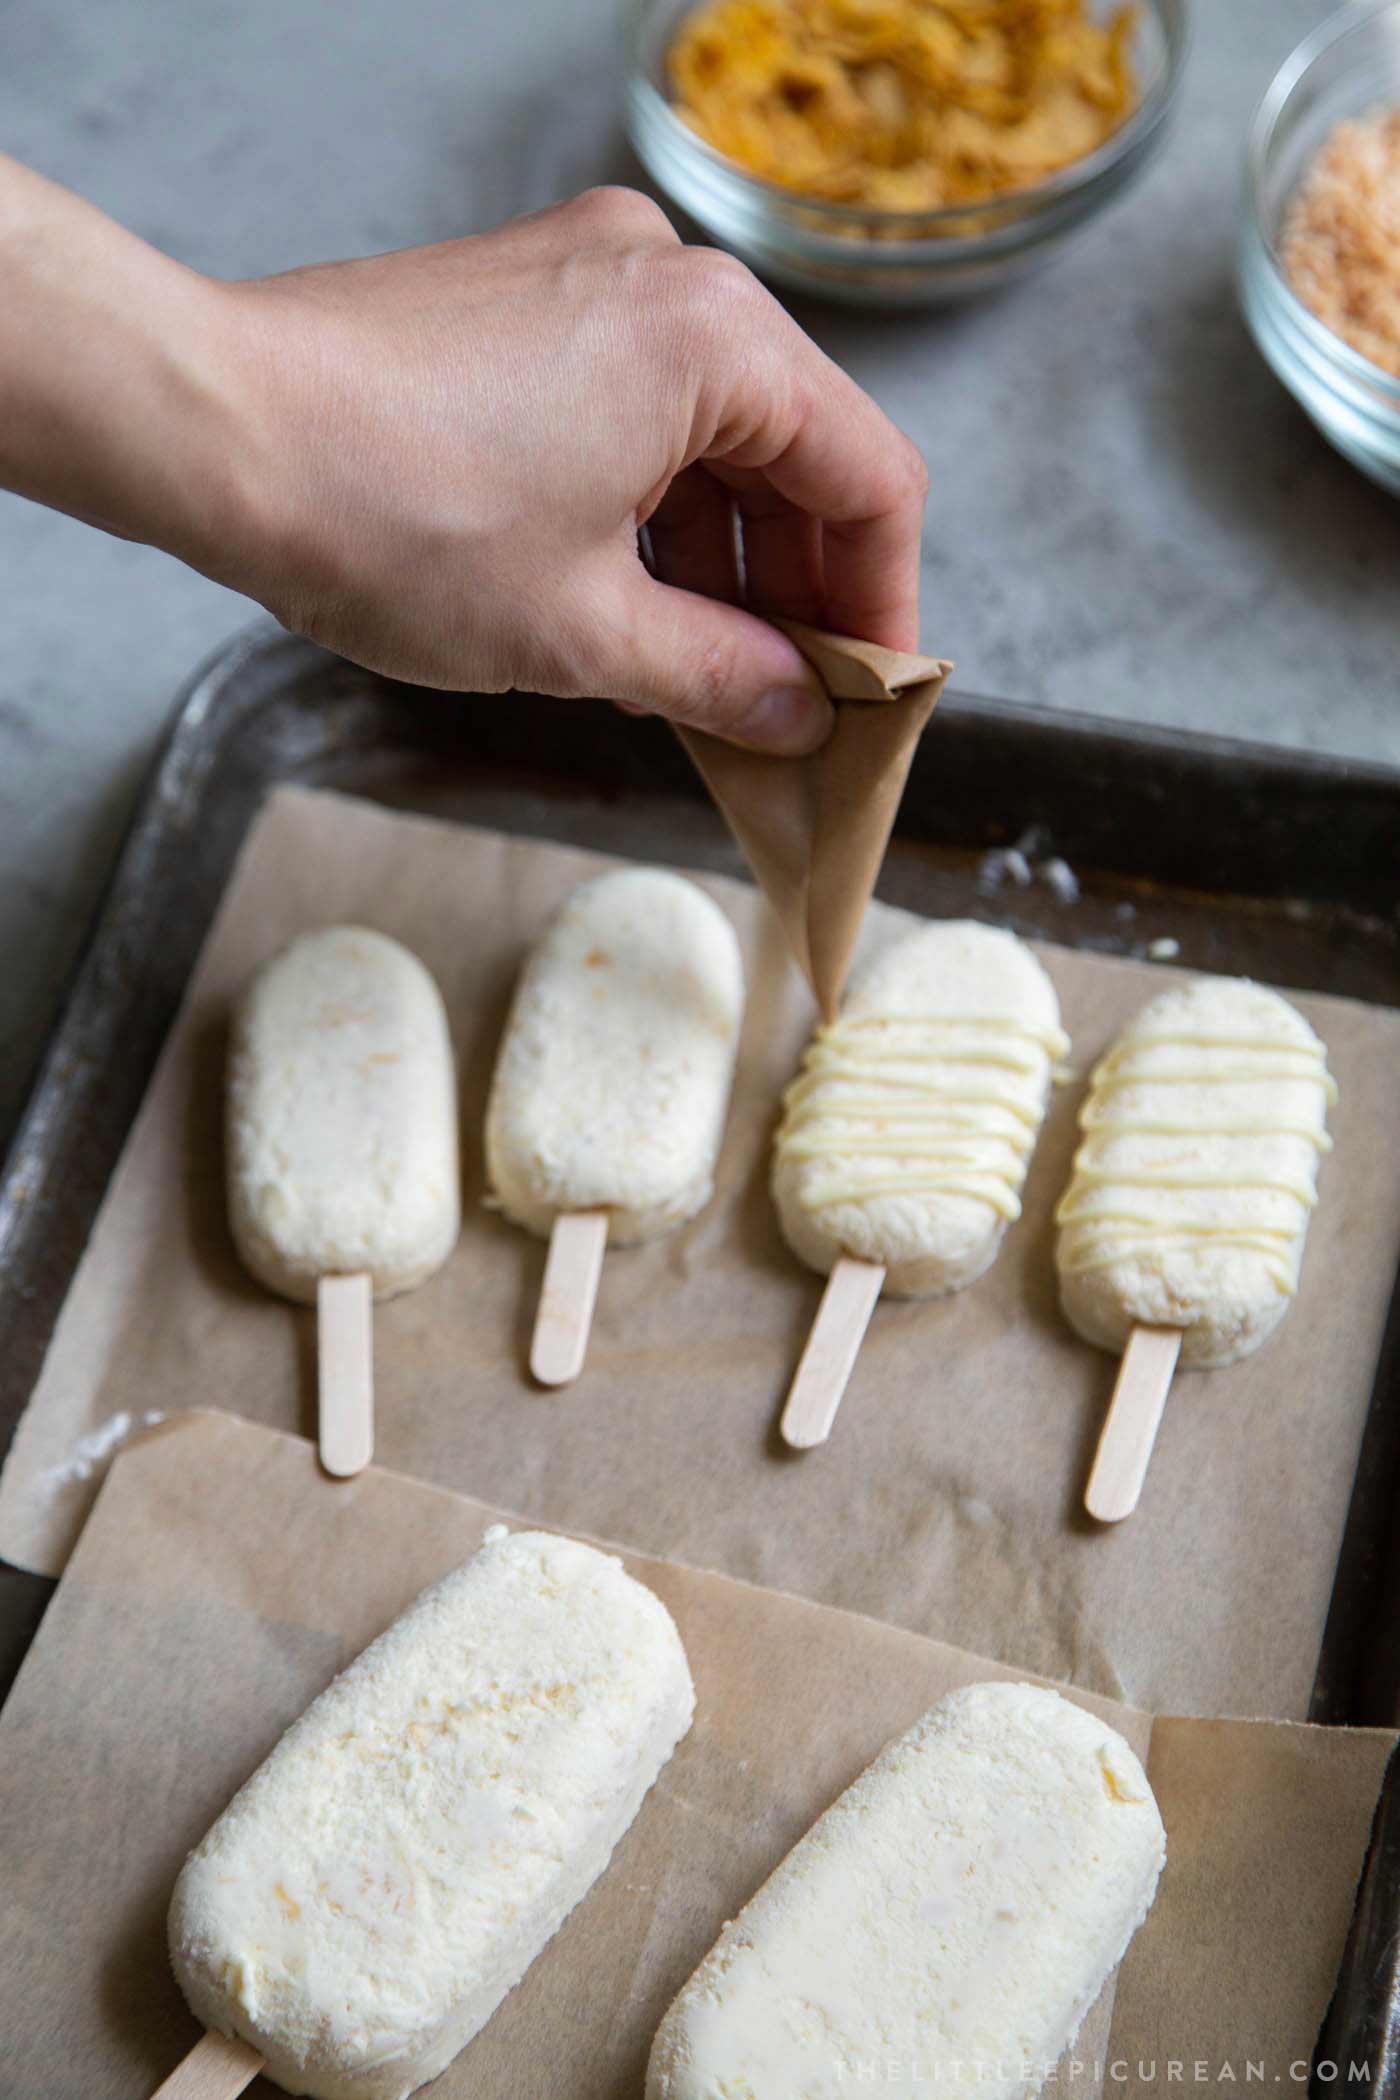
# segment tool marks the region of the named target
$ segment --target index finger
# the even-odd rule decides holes
[[[713,473],[736,489],[752,488],[755,473],[794,508],[821,523],[827,623],[836,631],[905,651],[918,649],[920,544],[928,475],[918,450],[867,394],[821,352],[765,293],[767,325],[742,361],[732,360],[732,338],[719,373],[720,404],[703,458]]]

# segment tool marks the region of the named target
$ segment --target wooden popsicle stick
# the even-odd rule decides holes
[[[152,2100],[234,2100],[261,2070],[264,2060],[252,2047],[241,2040],[210,2031],[206,2033],[152,2096]]]
[[[317,1309],[318,1380],[318,1436],[321,1464],[329,1474],[349,1478],[368,1465],[373,1453],[372,1288],[368,1273],[325,1276],[318,1280]]]
[[[782,1438],[793,1449],[808,1449],[828,1439],[866,1329],[882,1289],[886,1274],[884,1266],[842,1256],[831,1269],[820,1305],[790,1389],[780,1423]]]
[[[560,1213],[554,1221],[531,1345],[530,1369],[537,1382],[554,1388],[574,1381],[583,1369],[608,1234],[609,1214],[604,1209]]]
[[[1085,1494],[1085,1510],[1101,1523],[1115,1523],[1129,1516],[1136,1507],[1142,1490],[1182,1342],[1181,1328],[1136,1325],[1130,1334],[1099,1441]]]

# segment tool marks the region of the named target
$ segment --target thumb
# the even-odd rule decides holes
[[[631,711],[652,711],[754,750],[781,756],[804,756],[824,743],[833,725],[832,706],[817,676],[788,638],[759,618],[728,604],[658,582],[640,573],[628,582],[623,614],[612,630],[617,645],[605,651],[612,659],[596,666],[602,691]]]

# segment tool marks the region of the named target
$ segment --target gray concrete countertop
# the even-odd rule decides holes
[[[957,658],[959,685],[1009,698],[1400,762],[1400,508],[1333,455],[1259,361],[1238,316],[1232,280],[1240,161],[1247,118],[1274,68],[1324,10],[1321,0],[1196,0],[1196,38],[1176,133],[1143,185],[1045,275],[989,302],[950,314],[876,319],[801,305],[799,318],[925,448],[934,483],[925,541],[925,645]],[[615,0],[362,0],[352,9],[324,0],[104,0],[13,0],[0,14],[0,136],[10,152],[86,194],[151,241],[200,268],[234,277],[472,232],[601,180],[638,179],[619,132]],[[251,608],[165,558],[0,496],[0,1130],[8,1125],[179,683]]]

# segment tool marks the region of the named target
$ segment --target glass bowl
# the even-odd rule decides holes
[[[848,304],[885,307],[923,307],[991,290],[1043,263],[1140,175],[1162,139],[1164,121],[1175,98],[1185,53],[1187,0],[1141,0],[1135,53],[1142,100],[1122,126],[1096,151],[1033,187],[976,204],[919,213],[883,211],[804,198],[756,178],[706,144],[674,113],[667,94],[666,55],[678,24],[699,0],[630,0],[627,125],[633,148],[658,186],[707,233],[769,281]]]
[[[1350,0],[1299,45],[1276,75],[1254,118],[1248,145],[1239,270],[1240,295],[1247,322],[1264,357],[1328,440],[1357,467],[1393,493],[1400,494],[1400,383],[1333,333],[1292,291],[1282,271],[1277,240],[1289,201],[1312,156],[1339,121],[1400,100],[1400,0]]]

